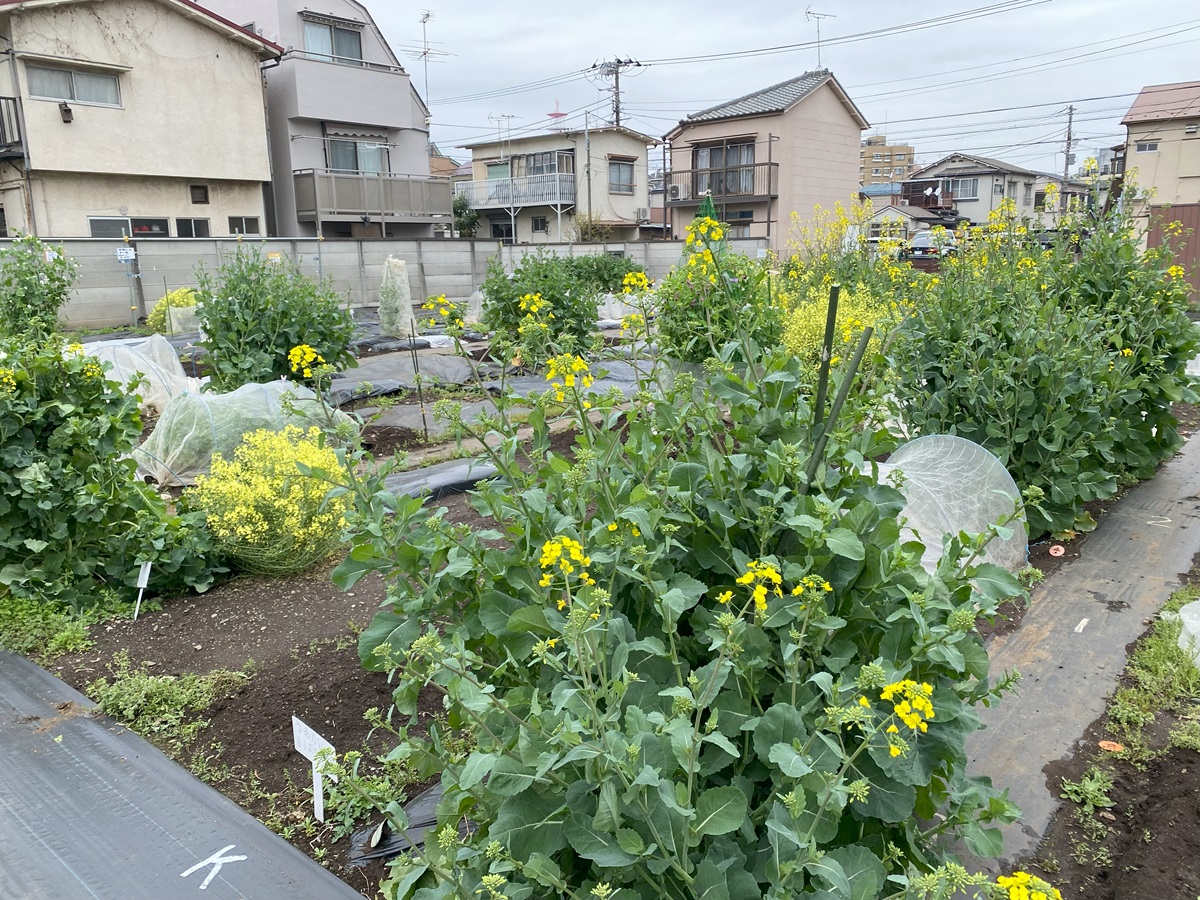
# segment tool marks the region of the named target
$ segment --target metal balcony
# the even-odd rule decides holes
[[[717,202],[752,202],[778,197],[779,164],[773,162],[714,168],[677,170],[669,172],[666,183],[667,206],[697,205],[707,196],[711,196]]]
[[[293,172],[298,220],[303,221],[355,221],[365,216],[403,222],[437,222],[451,217],[452,189],[448,178],[386,173],[355,173],[322,169],[304,169]]]
[[[455,186],[458,196],[465,196],[473,209],[501,208],[505,209],[532,206],[566,207],[576,203],[576,191],[575,174],[546,174],[531,176],[460,182]]]

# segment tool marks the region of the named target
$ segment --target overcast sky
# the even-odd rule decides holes
[[[1068,104],[1074,102],[1077,161],[1123,137],[1119,121],[1142,85],[1200,80],[1200,5],[1194,0],[924,0],[815,0],[811,2],[700,2],[609,0],[605,3],[541,2],[501,4],[488,0],[425,0],[425,5],[366,0],[372,14],[432,107],[434,140],[445,154],[465,161],[470,153],[454,148],[470,141],[546,130],[556,108],[569,114],[560,122],[582,128],[585,108],[593,113],[592,122],[612,120],[612,81],[581,71],[610,59],[636,60],[621,76],[623,124],[658,138],[688,113],[817,69],[817,21],[805,13],[821,14],[821,64],[834,73],[876,132],[916,146],[918,162],[928,163],[956,150],[987,155],[1039,170],[1062,171]],[[431,51],[426,94],[420,18],[426,9],[433,14],[426,26]],[[698,60],[694,57],[743,52],[740,58]],[[807,44],[770,53],[745,52]],[[958,19],[897,31],[948,17]]]

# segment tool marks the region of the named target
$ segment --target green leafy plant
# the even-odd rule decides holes
[[[469,199],[465,194],[457,194],[454,199],[452,205],[452,211],[454,223],[454,229],[461,238],[474,238],[479,227],[479,212],[471,207]]]
[[[464,760],[446,750],[446,728],[401,726],[392,756],[441,781],[445,792],[423,852],[395,864],[386,892],[390,897],[641,897],[879,897],[893,878],[946,880],[941,839],[954,835],[982,857],[1000,852],[997,823],[1012,820],[1016,810],[986,780],[966,776],[965,740],[980,725],[971,707],[996,699],[1012,679],[993,684],[975,621],[1023,591],[1010,573],[978,561],[989,534],[949,536],[936,572],[921,567],[922,546],[901,540],[902,494],[872,477],[868,461],[894,445],[886,433],[867,426],[843,379],[831,410],[813,411],[797,359],[778,348],[761,348],[744,337],[721,348],[703,383],[684,373],[661,391],[650,373],[633,399],[591,391],[593,365],[570,353],[549,361],[547,396],[528,416],[532,443],[526,450],[502,415],[483,426],[504,438],[486,443],[499,474],[472,495],[484,526],[455,525],[350,465],[345,490],[355,497],[353,550],[334,575],[345,588],[375,570],[388,581],[388,601],[359,639],[364,664],[393,674],[397,716],[416,716],[423,691],[442,695],[450,727],[470,728],[479,744]],[[551,452],[545,404],[573,409],[579,435],[569,455]],[[715,303],[737,308],[740,291],[722,278],[722,258],[714,253]],[[395,828],[406,828],[402,810],[375,796]]]
[[[78,264],[67,256],[62,246],[56,248],[44,243],[35,235],[18,236],[4,251],[0,263],[0,334],[19,335],[31,331],[51,332],[57,329],[59,311],[69,298],[70,291],[78,275]]]
[[[1200,348],[1196,332],[1186,318],[1186,293],[1168,273],[1169,250],[1139,256],[1136,236],[1125,213],[1100,221],[1091,233],[1069,233],[1081,224],[1066,222],[1067,234],[1054,249],[1043,251],[1028,240],[1028,229],[1007,205],[957,257],[944,260],[939,283],[914,305],[890,354],[903,420],[915,433],[955,433],[990,448],[1032,499],[1027,508],[1031,535],[1093,527],[1084,503],[1114,495],[1122,476],[1147,477],[1180,446],[1170,403],[1196,399],[1185,366]]]
[[[205,590],[222,568],[200,516],[171,514],[160,496],[137,477],[135,462],[130,457],[142,429],[135,396],[108,379],[99,360],[85,355],[82,345],[65,346],[59,337],[0,341],[0,582],[14,597],[59,602],[78,610],[95,606],[102,584],[131,596],[141,562],[152,562],[151,590],[170,593],[188,587]]]
[[[354,322],[341,297],[333,290],[331,281],[318,282],[305,275],[290,257],[266,258],[260,249],[239,245],[235,257],[210,274],[202,269],[197,270],[199,318],[205,337],[199,344],[208,352],[205,358],[215,390],[230,391],[242,385],[269,381],[288,374],[287,353],[293,346],[311,344],[327,363],[340,370],[356,364],[348,346],[354,335]]]
[[[545,251],[525,256],[510,277],[497,259],[491,259],[482,289],[487,299],[483,314],[483,325],[493,331],[497,343],[507,348],[520,348],[522,364],[537,367],[554,354],[582,350],[589,346],[597,322],[599,294],[622,292],[624,275],[642,269],[630,260],[607,255],[572,257],[558,257]],[[530,312],[530,297],[538,297],[536,313]]]
[[[339,463],[333,450],[326,446],[321,430],[315,427],[306,431],[290,424],[280,432],[261,430],[245,435],[230,461],[215,455],[208,475],[197,477],[195,486],[184,492],[185,506],[202,512],[217,545],[226,557],[240,569],[257,574],[278,575],[301,571],[329,556],[338,544],[348,497],[326,499],[328,484],[310,472],[336,469]]]
[[[1061,796],[1081,805],[1085,813],[1089,815],[1097,809],[1110,808],[1113,804],[1107,793],[1113,789],[1113,781],[1111,775],[1097,766],[1090,766],[1077,783],[1064,779],[1062,785],[1063,791]]]
[[[147,317],[145,327],[151,332],[161,334],[166,333],[168,329],[168,310],[195,308],[197,300],[196,293],[193,289],[186,287],[181,287],[164,295],[155,305]]]
[[[217,700],[234,694],[250,677],[249,671],[236,672],[220,669],[204,674],[188,673],[179,676],[150,674],[146,667],[134,668],[127,652],[122,650],[115,654],[109,668],[109,677],[95,680],[87,688],[88,695],[97,702],[101,710],[144,736],[188,742],[208,723],[191,716],[204,710]]]
[[[725,226],[706,214],[702,211],[688,227],[683,262],[657,284],[654,301],[655,329],[668,355],[687,362],[697,362],[716,357],[729,342],[750,340],[763,347],[776,347],[782,337],[783,313],[771,296],[766,266],[729,250],[725,238]]]

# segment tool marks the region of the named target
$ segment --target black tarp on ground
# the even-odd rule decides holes
[[[24,658],[0,651],[0,896],[6,900],[172,900],[176,898],[268,900],[332,900],[361,898],[360,894],[284,841],[221,794],[204,784],[135,734],[104,717],[92,717],[88,699]]]

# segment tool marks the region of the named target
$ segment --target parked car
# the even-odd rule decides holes
[[[939,259],[943,256],[957,252],[957,242],[953,234],[946,232],[935,233],[927,230],[918,232],[911,238],[907,246],[902,252],[902,258],[909,259]]]

